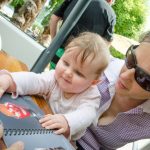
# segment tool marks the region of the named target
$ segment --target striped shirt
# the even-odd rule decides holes
[[[96,126],[92,125],[87,129],[85,135],[77,142],[86,150],[114,150],[130,142],[137,141],[135,140],[150,138],[150,100],[147,100],[147,101],[137,107],[126,112],[120,112],[117,116],[114,121],[109,124],[105,125],[98,125]],[[108,109],[112,101],[112,99],[115,93],[115,89],[114,86],[124,62],[120,60],[114,58],[104,73],[103,78],[101,84],[98,85],[99,90],[102,96],[100,104],[99,113],[100,115]]]

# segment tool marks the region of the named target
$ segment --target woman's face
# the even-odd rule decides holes
[[[142,100],[149,99],[150,97],[150,92],[143,89],[136,81],[134,76],[135,74],[135,68],[128,69],[126,66],[127,65],[124,65],[121,71],[118,81],[116,83],[116,92],[121,95],[129,97],[129,98]],[[137,65],[149,74],[150,77],[150,43],[143,42],[138,46],[134,52],[135,52],[136,59],[137,61]]]

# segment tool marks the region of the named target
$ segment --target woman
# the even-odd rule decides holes
[[[78,139],[77,145],[79,150],[85,149],[86,150],[113,150],[118,148],[128,143],[141,139],[150,138],[150,77],[150,62],[149,64],[150,56],[150,34],[139,44],[141,45],[131,46],[126,53],[125,65],[121,60],[114,58],[113,59],[108,67],[105,71],[103,77],[103,84],[98,85],[99,90],[102,96],[100,105],[99,114],[100,115],[98,125],[96,126],[90,126],[87,130],[84,136],[79,140]]]

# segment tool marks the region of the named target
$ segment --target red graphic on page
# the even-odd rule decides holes
[[[0,104],[0,112],[1,112],[7,116],[13,117],[18,119],[22,119],[30,116],[30,112],[28,111],[24,108],[18,105],[8,102],[7,102],[3,104]]]

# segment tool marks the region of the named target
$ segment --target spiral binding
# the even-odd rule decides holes
[[[46,134],[53,133],[53,130],[47,129],[4,129],[4,135],[6,136],[10,135],[8,136],[17,135],[26,135],[41,134]]]

